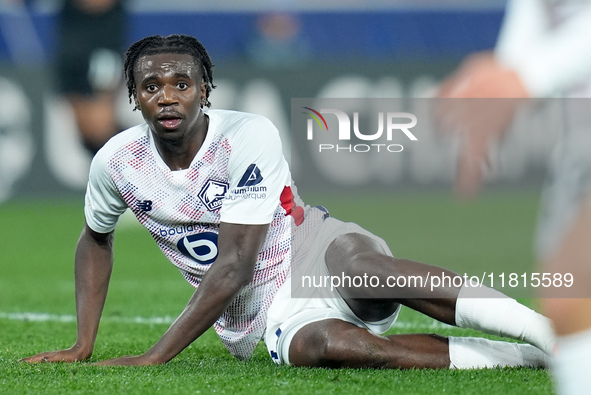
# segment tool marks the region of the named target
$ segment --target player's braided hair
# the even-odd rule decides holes
[[[209,56],[205,48],[196,38],[186,35],[178,35],[173,35],[165,36],[155,35],[146,37],[132,44],[126,52],[124,62],[124,70],[130,103],[132,103],[137,88],[135,82],[134,70],[137,60],[142,56],[164,53],[186,54],[191,55],[200,66],[200,70],[203,77],[203,81],[206,85],[206,98],[202,104],[210,108],[211,104],[208,99],[212,89],[216,87],[213,83],[213,76],[212,71],[213,65]]]

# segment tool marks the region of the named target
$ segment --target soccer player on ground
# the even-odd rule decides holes
[[[540,271],[547,273],[572,273],[575,285],[572,289],[542,288],[542,309],[552,320],[557,336],[557,346],[552,366],[559,394],[587,394],[591,385],[591,359],[591,251],[589,240],[591,228],[591,115],[589,111],[591,92],[591,2],[575,0],[513,0],[508,2],[506,13],[494,52],[476,54],[468,58],[457,71],[445,80],[439,93],[439,98],[495,98],[503,100],[479,101],[488,107],[478,105],[479,100],[456,102],[449,100],[441,107],[441,125],[452,131],[461,131],[463,138],[458,170],[458,186],[463,195],[473,195],[479,188],[482,177],[481,164],[486,161],[490,147],[503,137],[524,99],[531,98],[561,98],[562,133],[555,154],[558,159],[552,163],[550,177],[542,197],[542,208],[537,231],[536,249]]]
[[[211,61],[204,47],[193,36],[150,36],[133,44],[126,53],[125,72],[130,96],[146,121],[112,138],[95,157],[91,168],[85,207],[86,224],[76,249],[75,268],[78,331],[76,343],[68,349],[43,353],[24,359],[29,362],[82,361],[91,357],[110,278],[113,261],[113,234],[119,216],[129,207],[148,230],[166,256],[196,289],[183,312],[154,346],[142,355],[122,357],[100,362],[105,365],[141,365],[160,364],[169,361],[213,325],[227,349],[238,358],[248,358],[262,338],[273,361],[298,366],[414,368],[475,368],[501,366],[544,366],[554,341],[547,318],[493,290],[487,290],[489,298],[470,298],[470,288],[464,283],[431,291],[427,288],[342,288],[318,298],[291,298],[291,269],[318,276],[377,276],[383,285],[389,276],[416,276],[426,280],[429,272],[455,277],[453,272],[408,260],[394,258],[384,241],[358,226],[329,217],[326,210],[303,205],[294,188],[276,128],[262,116],[230,111],[209,109],[209,94],[214,87]],[[528,344],[422,334],[381,336],[396,318],[402,304],[443,322],[524,341]]]

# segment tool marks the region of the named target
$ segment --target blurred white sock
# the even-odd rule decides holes
[[[552,366],[552,370],[556,381],[557,394],[562,395],[567,395],[587,394],[591,393],[591,329],[568,336],[561,336],[557,338],[557,343],[556,352]]]

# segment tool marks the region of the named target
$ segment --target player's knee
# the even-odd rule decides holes
[[[348,233],[337,236],[328,247],[325,257],[328,268],[332,275],[344,274],[353,276],[365,274],[368,270],[368,265],[377,259],[384,259],[386,255],[383,249],[376,241],[365,235],[357,233]]]
[[[329,335],[320,324],[313,323],[299,330],[292,340],[289,349],[289,359],[291,364],[295,366],[320,367],[325,366],[325,361],[328,347],[330,342]]]
[[[571,309],[571,299],[551,298],[543,299],[541,301],[544,314],[555,323],[563,321],[568,318],[572,314]]]
[[[552,321],[554,329],[557,335],[566,335],[583,330],[591,326],[591,317],[587,313],[591,308],[591,299],[563,298],[545,298],[541,300],[543,313]]]
[[[301,329],[292,340],[289,351],[291,365],[299,366],[337,368],[346,366],[347,358],[349,352],[351,348],[351,344],[354,340],[356,336],[349,336],[349,327],[352,324],[344,323],[336,323],[335,320],[329,320],[328,324],[324,322],[311,324]]]

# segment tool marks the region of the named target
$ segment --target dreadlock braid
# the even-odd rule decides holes
[[[152,55],[163,53],[187,54],[192,56],[199,65],[203,80],[206,84],[206,98],[203,104],[210,108],[211,104],[208,99],[211,91],[216,87],[213,83],[212,62],[204,46],[196,38],[186,35],[178,35],[173,35],[165,36],[155,35],[146,37],[132,44],[125,53],[124,70],[130,103],[132,103],[137,88],[135,82],[134,70],[136,62],[141,56]]]

